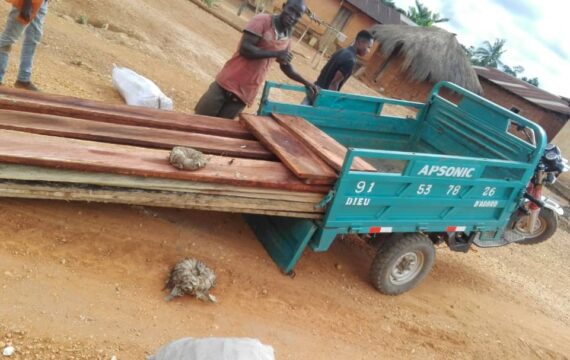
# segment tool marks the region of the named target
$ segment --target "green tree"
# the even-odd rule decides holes
[[[520,65],[512,67],[511,67],[507,65],[503,65],[503,71],[508,74],[514,77],[518,77],[518,74],[520,74],[524,72],[525,71],[524,67],[520,66]]]
[[[491,67],[496,68],[502,67],[503,63],[501,60],[502,55],[507,51],[504,47],[506,43],[506,39],[496,39],[492,45],[489,41],[484,41],[482,45],[475,50],[471,58],[471,62],[475,65]]]
[[[442,18],[439,13],[435,13],[430,10],[424,5],[417,0],[415,1],[416,7],[410,7],[406,15],[409,18],[418,25],[425,27],[429,27],[435,24],[449,21],[450,19],[446,18]]]
[[[537,87],[539,87],[539,79],[537,77],[531,78],[525,76],[520,79],[528,83]]]
[[[510,75],[517,78],[525,71],[524,67],[519,65],[515,66],[510,66],[503,63],[501,59],[502,55],[508,50],[505,49],[506,39],[497,39],[492,45],[489,41],[485,41],[480,47],[476,48],[472,46],[467,47],[463,45],[461,45],[467,56],[473,65],[497,68]],[[524,76],[519,78],[520,79],[539,88],[539,81],[537,77],[532,78]]]
[[[474,54],[475,50],[474,46],[472,46],[466,47],[465,45],[461,44],[460,44],[463,50],[472,63],[474,64]]]

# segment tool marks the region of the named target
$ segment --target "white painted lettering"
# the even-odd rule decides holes
[[[429,167],[430,169],[429,165],[425,165],[418,173],[418,175],[423,175],[427,176],[429,175],[428,171],[429,173]]]
[[[462,167],[448,166],[428,165],[424,165],[417,174],[425,176],[430,176],[434,175],[440,177],[468,178],[473,178],[475,174],[476,168]]]
[[[479,201],[479,200],[475,202],[474,207],[481,208],[494,208],[498,207],[499,203],[498,201],[494,200],[483,200]]]
[[[371,202],[371,199],[369,198],[363,198],[351,197],[347,197],[345,204],[345,206],[369,206]]]

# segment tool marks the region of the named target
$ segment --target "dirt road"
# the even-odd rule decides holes
[[[569,234],[560,231],[549,243],[531,247],[517,246],[457,254],[438,248],[436,266],[429,278],[416,290],[395,298],[383,296],[373,290],[366,279],[372,253],[361,245],[348,240],[337,242],[327,254],[305,253],[293,279],[281,275],[239,215],[94,204],[2,199],[0,206],[0,346],[11,343],[18,349],[13,359],[112,359],[140,359],[169,341],[188,336],[234,336],[255,337],[275,347],[278,359],[507,359],[567,359],[570,352],[570,295]],[[52,0],[45,41],[39,51],[35,79],[45,91],[115,102],[121,102],[110,83],[112,63],[128,66],[155,80],[174,99],[177,109],[189,111],[237,43],[240,34],[186,0],[73,0]],[[220,303],[205,304],[189,298],[167,303],[161,290],[169,267],[183,256],[198,256],[216,270],[220,279],[215,293]],[[294,63],[306,74],[316,74],[301,56]],[[364,86],[352,79],[346,91],[369,92]],[[81,25],[73,20],[81,16],[97,27]],[[275,69],[270,78],[284,82],[284,77]],[[15,71],[14,60],[6,83],[12,83]],[[2,19],[8,9],[4,3],[0,8]]]

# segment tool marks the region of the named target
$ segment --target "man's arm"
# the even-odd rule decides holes
[[[258,35],[245,31],[242,37],[241,45],[239,51],[241,56],[250,59],[276,58],[279,63],[289,63],[292,59],[292,55],[289,51],[285,50],[281,51],[271,51],[262,49],[257,46],[260,39]]]
[[[342,83],[351,76],[354,68],[355,63],[352,59],[348,59],[341,62],[337,69],[335,74],[329,86],[329,90],[339,91]]]
[[[315,84],[312,83],[303,78],[302,76],[295,71],[290,63],[280,63],[280,67],[283,73],[289,77],[291,79],[300,83],[301,83],[310,90],[312,95],[316,95],[318,93],[318,89]]]
[[[340,86],[343,81],[347,76],[346,76],[339,70],[337,70],[337,71],[329,86],[328,90],[337,91],[339,91]]]
[[[32,0],[24,0],[22,8],[20,12],[20,16],[26,21],[28,21],[31,19],[32,11]]]

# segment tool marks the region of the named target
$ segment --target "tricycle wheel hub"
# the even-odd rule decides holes
[[[536,220],[534,227],[534,231],[531,233],[528,232],[528,222],[531,221],[532,216],[525,216],[519,220],[515,225],[515,231],[518,233],[527,237],[535,237],[541,235],[546,229],[547,225],[545,221],[539,216]]]
[[[397,285],[401,285],[409,282],[413,280],[420,272],[423,267],[424,263],[424,256],[422,252],[418,251],[416,252],[409,252],[403,255],[396,260],[393,267],[390,275],[390,279],[393,284]]]

